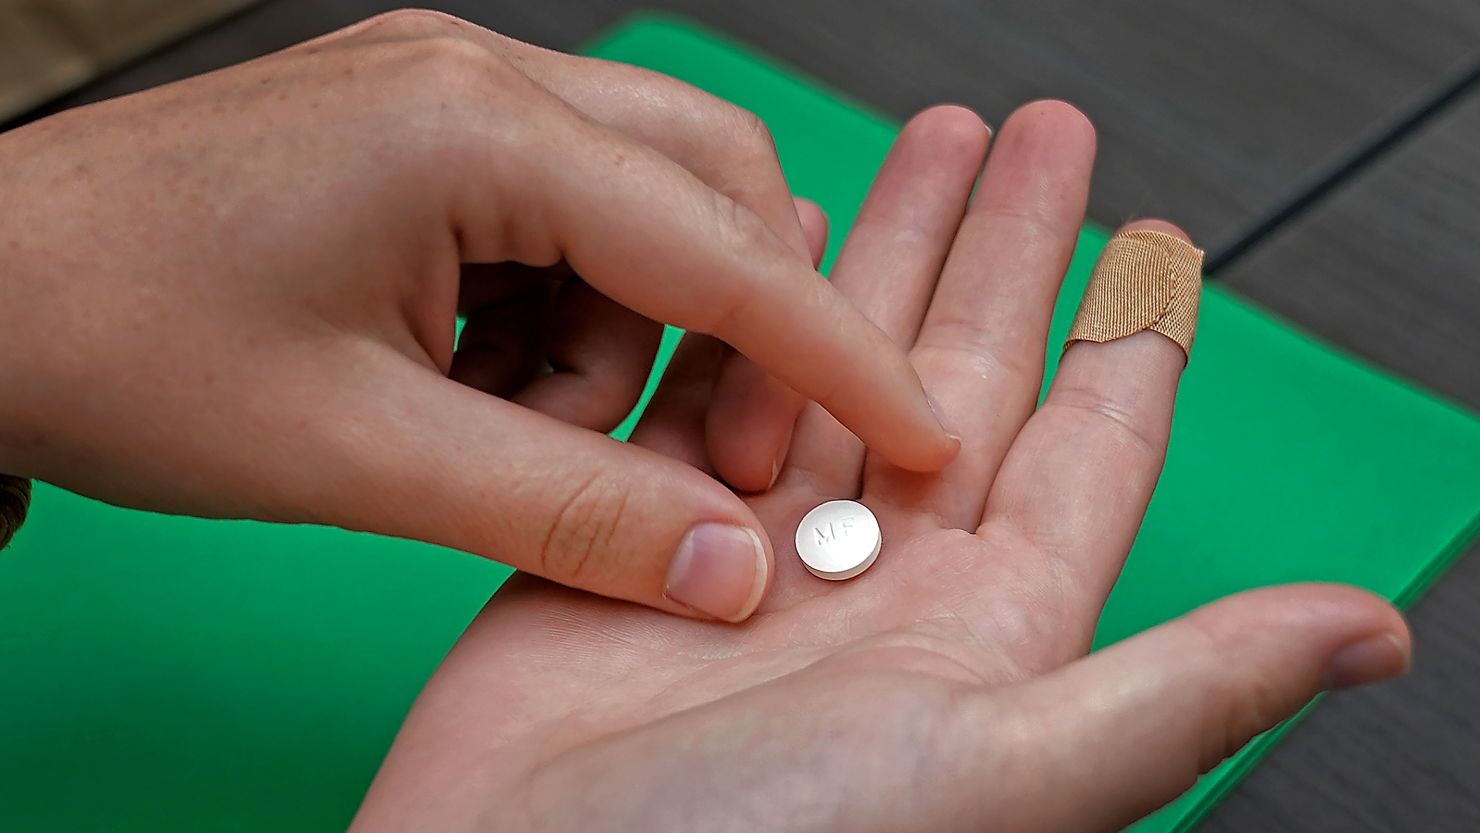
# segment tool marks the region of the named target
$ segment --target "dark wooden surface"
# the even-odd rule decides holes
[[[943,99],[968,104],[996,123],[1014,107],[1035,97],[1064,97],[1086,110],[1100,129],[1101,157],[1090,213],[1105,223],[1152,214],[1176,217],[1203,246],[1217,247],[1314,165],[1338,151],[1375,121],[1409,104],[1480,41],[1480,5],[1467,0],[1361,0],[1357,2],[1262,0],[1232,4],[1064,0],[889,2],[755,0],[452,0],[429,4],[522,39],[568,51],[634,8],[665,8],[684,13],[746,40],[851,94],[901,117]],[[381,0],[276,0],[86,91],[72,101],[121,92],[251,57],[402,4]]]
[[[1341,345],[1474,406],[1480,406],[1480,141],[1480,95],[1470,96],[1302,219],[1291,223],[1223,274],[1230,284]],[[1469,558],[1456,567],[1412,613],[1417,650],[1414,674],[1398,683],[1333,698],[1300,727],[1219,811],[1209,828],[1214,830],[1417,831],[1480,831],[1480,782],[1473,774],[1480,752],[1480,558]]]
[[[1448,396],[1480,410],[1480,137],[1480,96],[1470,96],[1436,119],[1377,164],[1355,175],[1344,188],[1306,216],[1289,223],[1219,276],[1229,285],[1302,323],[1306,328]]]
[[[1392,683],[1329,697],[1272,752],[1213,814],[1202,829],[1206,833],[1361,833],[1395,831],[1418,833],[1473,833],[1480,830],[1480,783],[1473,772],[1480,759],[1480,610],[1480,556],[1461,561],[1410,614],[1416,644],[1415,667],[1409,676]]]
[[[731,33],[898,117],[941,99],[966,103],[997,122],[1015,105],[1039,95],[1067,98],[1088,111],[1099,127],[1102,151],[1090,214],[1106,224],[1150,214],[1175,219],[1213,250],[1233,239],[1323,162],[1340,155],[1377,123],[1421,103],[1455,64],[1480,47],[1480,5],[1469,0],[1287,0],[1231,4],[1054,0],[904,2],[665,0],[459,0],[434,5],[526,40],[568,50],[637,5],[672,9]],[[1480,149],[1480,96],[1472,96],[1363,170],[1307,214],[1285,225],[1219,276],[1311,331],[1472,406],[1480,406]],[[1480,781],[1470,774],[1480,750],[1480,558],[1464,560],[1413,613],[1419,648],[1416,673],[1400,683],[1330,698],[1216,811],[1204,829],[1220,831],[1480,831]],[[64,106],[131,91],[255,56],[393,6],[380,0],[273,0],[65,99]]]

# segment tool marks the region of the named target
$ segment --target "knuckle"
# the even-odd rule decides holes
[[[1161,459],[1164,441],[1152,428],[1133,403],[1116,400],[1100,391],[1081,386],[1062,386],[1046,407],[1058,408],[1080,420],[1088,431],[1096,432],[1106,446],[1113,445],[1148,462]]]
[[[722,195],[718,195],[717,213],[724,228],[734,244],[736,251],[747,252],[761,252],[769,250],[775,242],[775,234],[756,212],[736,199]]]
[[[1214,716],[1205,727],[1199,763],[1201,772],[1205,773],[1239,750],[1257,735],[1272,727],[1285,716],[1276,687],[1273,683],[1260,679],[1251,679],[1228,687],[1212,696],[1223,700],[1224,708],[1214,712]]]
[[[742,145],[751,153],[766,158],[768,161],[776,157],[776,148],[773,135],[761,117],[749,110],[736,106],[734,117],[737,124],[737,135]]]
[[[569,584],[588,587],[598,583],[610,574],[619,535],[627,524],[631,490],[622,480],[605,474],[596,474],[573,488],[564,499],[550,522],[539,553],[539,567],[542,575]]]
[[[380,58],[377,75],[384,81],[381,90],[394,92],[376,97],[387,118],[393,118],[404,127],[392,134],[410,140],[430,153],[451,154],[456,158],[486,153],[488,139],[498,133],[490,129],[497,112],[528,86],[528,81],[501,57],[473,41],[451,33],[396,42],[376,47]],[[407,124],[415,125],[415,129],[404,129]]]
[[[433,89],[449,92],[473,89],[481,91],[501,76],[506,65],[503,60],[478,44],[452,34],[445,34],[421,39],[406,44],[408,68],[413,73],[410,82],[435,85]]]
[[[713,149],[702,164],[708,169],[707,179],[713,187],[739,205],[727,208],[734,221],[732,227],[747,234],[746,241],[755,242],[754,237],[761,229],[753,229],[751,220],[768,229],[771,223],[781,222],[782,213],[795,217],[790,189],[785,180],[772,134],[762,119],[751,111],[724,102],[724,115],[717,120],[718,127],[711,128],[712,138],[709,144]],[[735,217],[737,209],[760,211],[752,217]]]
[[[1052,214],[1046,205],[1013,205],[994,199],[989,199],[986,204],[969,212],[962,222],[960,234],[972,233],[978,235],[984,235],[994,228],[1013,230],[1021,234],[1024,240],[1053,240],[1065,232],[1067,222]],[[1077,229],[1077,220],[1073,228]]]
[[[464,84],[477,83],[482,88],[506,75],[512,68],[496,51],[485,46],[476,33],[486,32],[476,25],[442,12],[423,9],[399,9],[370,18],[353,29],[367,41],[368,57],[393,80],[417,88],[417,98],[445,101],[447,90],[457,90]]]
[[[757,179],[779,178],[780,167],[773,136],[762,118],[749,110],[698,90],[685,102],[682,129],[692,135],[699,144],[699,165],[727,192],[741,191],[755,187]]]
[[[1219,674],[1208,670],[1200,730],[1199,771],[1205,773],[1283,718],[1289,709],[1278,680],[1258,676]],[[1191,649],[1200,652],[1183,654],[1190,656],[1227,657],[1226,637],[1193,615],[1186,619],[1185,637]]]
[[[367,20],[363,25],[363,31],[375,30],[404,37],[422,37],[430,35],[443,34],[473,25],[448,13],[424,8],[402,8],[382,13]]]
[[[1037,352],[1011,349],[1017,345],[1005,343],[983,323],[980,314],[968,309],[951,309],[932,320],[929,331],[921,336],[911,351],[912,360],[919,366],[928,368],[947,377],[991,380],[997,389],[1036,395],[1043,379],[1043,360]]]
[[[721,242],[721,248],[729,252],[757,254],[770,252],[776,248],[777,239],[769,227],[752,211],[737,201],[715,192],[713,213],[715,229],[715,239]],[[757,285],[752,283],[741,284],[731,281],[720,281],[712,284],[702,317],[689,323],[687,327],[709,335],[723,335],[743,326],[755,308],[751,305],[758,300]]]

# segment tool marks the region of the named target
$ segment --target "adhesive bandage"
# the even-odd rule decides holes
[[[1163,334],[1189,353],[1195,332],[1201,288],[1201,268],[1203,252],[1180,238],[1159,231],[1134,230],[1116,234],[1105,246],[1092,273],[1077,314],[1065,343],[1066,348],[1077,341],[1105,342],[1148,330]]]

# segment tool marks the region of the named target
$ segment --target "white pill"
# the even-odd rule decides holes
[[[857,576],[870,567],[880,553],[882,537],[877,520],[868,507],[851,500],[834,500],[822,504],[809,511],[800,522],[795,539],[796,550],[807,569],[820,578],[831,580],[844,580]]]

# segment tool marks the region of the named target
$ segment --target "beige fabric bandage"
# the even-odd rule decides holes
[[[1195,333],[1201,287],[1201,268],[1203,252],[1180,238],[1159,231],[1134,230],[1115,234],[1105,246],[1092,273],[1076,316],[1065,343],[1066,349],[1076,341],[1106,342],[1149,330],[1163,334],[1181,346],[1185,354],[1189,353]]]

